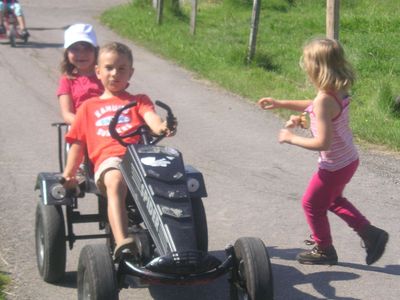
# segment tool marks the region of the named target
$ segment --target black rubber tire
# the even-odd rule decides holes
[[[17,34],[16,29],[14,25],[10,25],[9,31],[8,36],[9,34],[9,39],[11,47],[16,47],[16,36]]]
[[[65,274],[66,262],[66,249],[65,228],[63,212],[61,206],[44,205],[40,200],[36,209],[35,232],[36,253],[37,263],[39,273],[43,280],[49,283],[59,282]]]
[[[205,210],[202,199],[200,198],[193,198],[192,201],[192,207],[194,223],[196,237],[197,245],[197,249],[206,252],[208,252],[208,229],[206,215]]]
[[[81,251],[78,266],[77,280],[78,300],[119,300],[119,293],[116,276],[115,268],[107,245],[103,244],[96,244],[94,245],[86,245]]]
[[[271,264],[265,245],[259,238],[243,237],[237,240],[234,245],[235,263],[231,273],[230,294],[231,300],[240,300],[244,299],[255,300],[273,300],[273,280]]]
[[[107,247],[109,250],[110,254],[113,254],[115,249],[115,241],[112,232],[110,224],[107,222],[105,225],[105,234],[109,234],[110,236],[106,238],[106,243]]]

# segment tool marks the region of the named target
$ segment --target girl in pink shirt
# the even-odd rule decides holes
[[[337,40],[323,38],[313,40],[304,46],[302,61],[304,69],[310,80],[317,90],[317,96],[312,100],[276,100],[272,98],[263,98],[258,101],[261,108],[266,109],[283,108],[308,113],[310,118],[312,137],[303,137],[295,134],[291,129],[297,126],[304,127],[304,119],[300,116],[291,116],[285,127],[279,134],[279,142],[295,145],[310,150],[319,152],[318,169],[312,177],[302,200],[302,204],[312,235],[312,241],[305,241],[309,244],[316,244],[313,249],[298,254],[297,259],[301,264],[337,264],[338,260],[337,254],[333,245],[327,213],[331,211],[345,221],[353,230],[357,232],[364,242],[367,253],[366,262],[369,265],[375,262],[382,256],[389,237],[388,233],[372,225],[343,195],[344,187],[349,183],[357,168],[359,163],[357,150],[353,142],[352,133],[349,126],[349,110],[350,102],[349,91],[355,80],[355,75],[353,69],[346,59],[343,48]]]
[[[104,89],[100,81],[95,74],[95,66],[97,58],[98,47],[95,33],[92,26],[88,24],[73,24],[65,31],[64,38],[64,47],[65,49],[61,66],[62,75],[60,79],[57,94],[60,103],[61,113],[63,118],[66,123],[71,124],[75,118],[76,111],[81,104],[87,99],[101,95]]]

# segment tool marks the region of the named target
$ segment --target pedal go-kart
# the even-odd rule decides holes
[[[17,43],[17,40],[21,40],[25,45],[28,41],[29,36],[27,35],[22,35],[19,26],[17,19],[17,17],[12,9],[9,9],[7,4],[5,2],[4,4],[4,12],[3,21],[6,32],[2,34],[0,34],[0,39],[8,39],[10,43],[11,47],[16,47]],[[13,5],[15,1],[11,1],[11,5]]]
[[[77,278],[78,299],[118,299],[120,290],[124,288],[155,284],[170,284],[181,285],[204,284],[228,273],[231,299],[273,299],[273,280],[270,259],[264,243],[259,238],[247,237],[239,238],[234,244],[226,247],[226,258],[222,261],[208,252],[208,231],[205,211],[202,200],[207,194],[202,174],[192,166],[184,164],[181,153],[173,148],[156,144],[163,138],[152,136],[145,125],[128,135],[120,137],[115,128],[121,113],[137,103],[132,102],[116,112],[109,128],[111,136],[128,148],[121,164],[121,171],[130,191],[126,201],[129,218],[130,232],[137,242],[140,255],[136,257],[128,256],[114,262],[112,256],[114,245],[112,234],[107,220],[106,201],[97,191],[92,179],[80,185],[81,189],[79,194],[65,191],[59,182],[60,173],[38,173],[36,188],[40,190],[40,199],[37,205],[35,232],[37,261],[39,272],[43,280],[50,283],[60,281],[65,273],[67,241],[71,250],[75,241],[79,239],[106,238],[106,243],[85,245],[80,253]],[[98,214],[82,215],[78,210],[78,199],[84,197],[86,193],[95,193],[98,198]],[[98,222],[103,234],[76,236],[73,231],[73,223]],[[62,172],[62,132],[63,124],[57,124],[59,140],[60,170]],[[169,107],[158,100],[156,104],[167,111],[167,123],[172,124],[174,117]],[[126,144],[124,138],[140,134],[142,142],[138,144]],[[63,206],[65,209],[67,233],[65,231]]]

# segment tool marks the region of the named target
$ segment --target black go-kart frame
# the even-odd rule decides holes
[[[228,273],[231,299],[273,299],[273,279],[270,259],[266,248],[261,239],[252,237],[242,237],[225,248],[226,258],[222,261],[208,252],[208,229],[205,211],[202,200],[207,194],[202,174],[192,166],[184,164],[182,154],[174,148],[157,144],[164,136],[154,137],[146,126],[142,126],[128,135],[120,136],[115,128],[121,115],[137,103],[132,102],[117,111],[109,127],[111,136],[128,148],[121,164],[121,171],[129,189],[126,205],[128,213],[130,233],[136,240],[139,250],[139,255],[135,257],[127,256],[117,261],[113,260],[114,241],[107,219],[107,200],[98,192],[88,168],[88,176],[79,186],[80,190],[66,191],[60,183],[66,153],[63,137],[68,125],[61,123],[52,124],[58,128],[58,147],[60,172],[43,172],[38,174],[35,188],[41,192],[36,211],[35,234],[37,263],[40,274],[44,281],[52,283],[61,281],[65,273],[66,261],[66,242],[72,250],[75,240],[101,238],[107,241],[101,244],[91,244],[84,246],[80,253],[77,278],[78,299],[119,299],[119,291],[123,288],[154,284],[170,284],[181,285],[204,284]],[[98,214],[81,214],[78,209],[78,199],[85,197],[87,193],[96,194],[98,201]],[[103,233],[88,235],[76,235],[73,230],[73,225],[77,223],[94,223],[98,223]],[[160,101],[156,101],[157,105],[167,111],[166,119],[170,127],[175,119],[169,107]],[[134,135],[141,135],[141,144],[128,144],[123,140]]]

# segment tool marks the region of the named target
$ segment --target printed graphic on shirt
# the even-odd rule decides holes
[[[114,113],[123,106],[121,105],[108,105],[96,110],[94,114],[96,119],[95,124],[97,128],[96,132],[98,136],[106,137],[110,136],[109,127],[110,123],[114,116]],[[120,135],[126,133],[133,128],[132,123],[132,119],[130,114],[130,110],[122,112],[118,119],[116,130]]]

